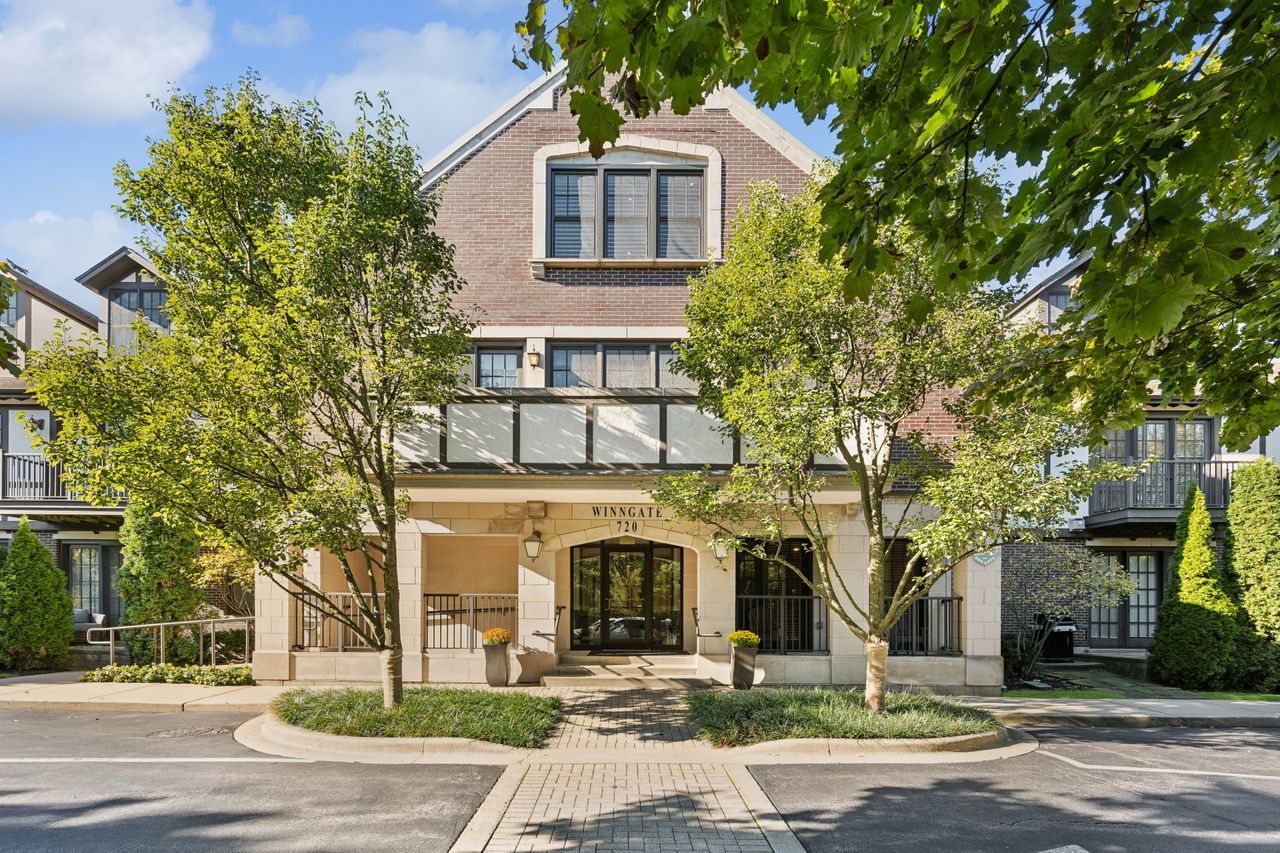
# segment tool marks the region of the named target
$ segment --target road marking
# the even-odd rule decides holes
[[[66,757],[14,757],[0,759],[0,764],[48,764],[71,763],[160,763],[171,764],[194,763],[313,763],[312,759],[250,757]]]
[[[1236,773],[1221,771],[1212,771],[1171,768],[1141,767],[1118,765],[1101,765],[1087,764],[1057,753],[1041,749],[1037,753],[1053,758],[1081,769],[1137,772],[1144,773],[1207,776],[1280,781],[1280,776],[1273,775]]]

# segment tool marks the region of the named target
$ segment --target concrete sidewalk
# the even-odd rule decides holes
[[[1213,728],[1240,727],[1280,727],[1280,702],[1215,700],[1205,699],[1099,699],[1085,700],[1054,698],[1037,699],[1027,698],[971,699],[973,705],[989,711],[1003,724],[1009,726],[1046,724],[1055,725],[1137,727],[1179,726]]]
[[[65,672],[0,679],[0,709],[28,709],[58,711],[144,712],[218,711],[259,712],[264,711],[273,698],[288,688],[276,686],[238,686],[216,687],[197,685],[168,684],[80,683],[79,672]]]

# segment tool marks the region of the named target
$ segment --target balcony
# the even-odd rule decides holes
[[[1192,461],[1162,460],[1150,464],[1135,480],[1107,481],[1096,485],[1090,498],[1086,527],[1091,529],[1135,525],[1161,525],[1173,523],[1181,511],[1189,488],[1194,484],[1204,492],[1207,505],[1216,520],[1220,520],[1230,500],[1232,477],[1237,466],[1244,463],[1233,461]],[[1139,465],[1142,460],[1128,460],[1125,464]]]
[[[0,453],[0,512],[7,514],[26,514],[34,517],[57,516],[119,515],[119,504],[112,509],[91,506],[67,487],[63,479],[61,465],[50,462],[40,454],[22,454]]]

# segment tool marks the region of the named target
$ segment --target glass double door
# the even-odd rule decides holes
[[[1118,560],[1134,586],[1131,595],[1112,606],[1101,606],[1096,603],[1091,607],[1090,644],[1101,647],[1147,647],[1153,638],[1164,586],[1164,555],[1160,552],[1122,552],[1108,556]]]
[[[572,549],[571,644],[574,649],[644,651],[681,649],[683,644],[682,617],[682,567],[681,548],[651,543],[602,543]]]

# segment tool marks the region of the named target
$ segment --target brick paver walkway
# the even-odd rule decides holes
[[[773,849],[750,806],[764,796],[744,768],[696,761],[691,754],[699,745],[682,700],[682,690],[607,690],[555,689],[546,691],[563,699],[563,722],[543,752],[522,773],[513,791],[496,788],[490,798],[509,799],[485,850],[494,853],[561,850],[614,851],[706,851],[710,853],[767,853]],[[603,751],[599,762],[581,762],[583,752]],[[619,750],[629,753],[628,760],[616,761]]]
[[[767,852],[772,850],[724,766],[688,764],[537,764],[529,767],[488,845],[487,852],[572,850],[605,851],[713,851],[717,853]]]

